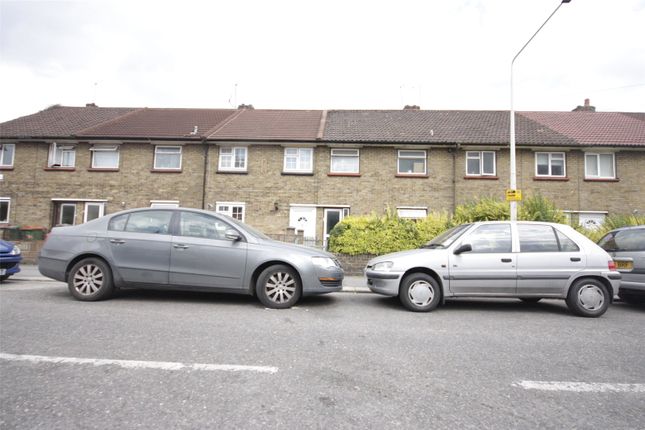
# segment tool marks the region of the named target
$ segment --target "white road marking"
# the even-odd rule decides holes
[[[566,382],[562,381],[521,381],[512,385],[529,390],[556,391],[563,391],[585,393],[603,393],[607,392],[622,393],[645,393],[645,384],[605,383]]]
[[[217,364],[188,363],[126,360],[102,359],[67,357],[55,357],[32,355],[20,355],[4,353],[0,353],[0,360],[11,361],[25,361],[37,364],[38,363],[72,364],[76,365],[81,364],[97,366],[117,366],[129,369],[155,369],[172,371],[181,370],[190,371],[194,370],[209,371],[252,372],[273,374],[278,372],[278,368],[269,366],[257,366]]]

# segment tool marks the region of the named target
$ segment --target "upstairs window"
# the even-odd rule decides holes
[[[119,151],[117,145],[96,145],[90,148],[92,155],[92,160],[91,167],[95,169],[118,169],[119,165]]]
[[[615,159],[613,153],[587,153],[585,156],[585,178],[594,179],[615,179]]]
[[[313,172],[313,148],[285,148],[284,155],[284,167],[283,165],[284,172],[307,173]]]
[[[219,164],[218,169],[222,171],[247,171],[247,147],[221,147],[220,149]]]
[[[359,149],[331,149],[331,173],[359,174]]]
[[[76,151],[74,145],[64,145],[58,144],[54,142],[50,146],[49,154],[48,167],[53,168],[75,168],[75,153]]]
[[[466,154],[466,172],[467,176],[495,176],[496,174],[495,151],[468,151]]]
[[[6,168],[13,167],[15,150],[15,144],[0,144],[0,168],[4,167]]]
[[[418,151],[414,150],[398,150],[398,169],[396,173],[406,175],[426,175],[427,170],[426,167],[427,156],[425,150]]]
[[[538,152],[535,154],[536,170],[536,176],[541,177],[566,177],[565,154],[561,152],[548,153],[546,152]]]
[[[182,166],[182,146],[155,146],[154,165],[153,169],[164,170],[180,170]]]

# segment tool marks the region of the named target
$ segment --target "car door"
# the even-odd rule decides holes
[[[518,295],[525,296],[561,296],[564,292],[572,275],[586,267],[586,256],[572,240],[551,225],[539,224],[518,223],[519,250],[517,266],[518,280]]]
[[[146,210],[119,215],[111,219],[108,228],[107,240],[113,263],[125,283],[157,284],[168,284],[168,274],[170,259],[170,248],[171,238],[169,230],[173,212],[168,210]]]
[[[449,255],[449,273],[450,291],[456,295],[499,295],[514,294],[516,289],[516,256],[512,251],[512,232],[510,223],[497,223],[493,224],[483,224],[476,228],[459,241],[453,249],[455,250],[465,245],[470,245],[472,250],[456,254],[452,251]]]
[[[171,285],[232,289],[244,289],[243,280],[245,274],[248,244],[242,236],[239,240],[226,239],[226,230],[237,231],[228,223],[218,217],[195,212],[180,211],[176,235],[172,237],[170,268],[170,281]]]

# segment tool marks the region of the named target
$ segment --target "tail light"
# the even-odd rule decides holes
[[[616,271],[617,269],[616,263],[611,259],[609,260],[608,261],[608,269],[611,271]]]

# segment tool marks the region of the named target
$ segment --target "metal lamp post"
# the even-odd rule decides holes
[[[517,187],[516,168],[516,153],[515,130],[514,92],[513,89],[513,70],[514,62],[527,46],[535,37],[564,3],[568,3],[572,0],[562,0],[560,4],[555,9],[551,14],[517,53],[513,58],[511,63],[510,86],[510,188],[514,193]],[[510,200],[510,217],[512,221],[517,220],[517,200]]]

